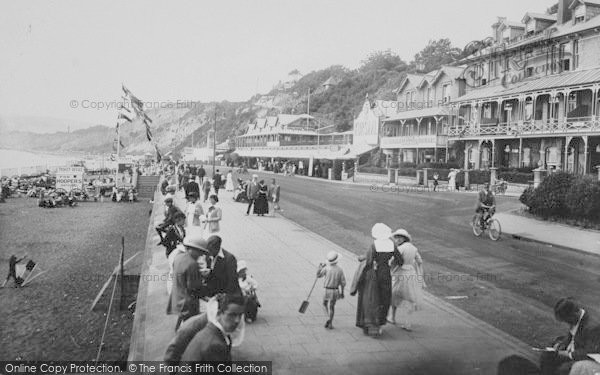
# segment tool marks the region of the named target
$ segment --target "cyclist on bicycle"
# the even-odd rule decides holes
[[[478,194],[478,200],[476,209],[476,213],[480,215],[480,225],[482,229],[485,228],[485,222],[493,216],[495,212],[495,206],[496,204],[494,195],[490,189],[490,183],[485,183],[483,188]]]

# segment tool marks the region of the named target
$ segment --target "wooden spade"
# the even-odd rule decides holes
[[[312,287],[306,299],[302,302],[300,307],[299,310],[300,313],[305,313],[309,305],[309,300],[311,295],[318,280],[318,277],[317,277],[314,282]]]

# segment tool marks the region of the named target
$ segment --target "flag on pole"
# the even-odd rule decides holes
[[[127,121],[128,122],[132,122],[132,119],[131,119],[126,115],[122,113],[119,113],[118,118],[119,119],[123,119]]]
[[[157,157],[157,162],[160,162],[162,158],[162,156],[159,150],[157,145],[155,143],[154,146],[156,151]]]
[[[152,135],[149,124],[145,121],[144,122],[146,129],[146,134],[148,141],[152,141]]]

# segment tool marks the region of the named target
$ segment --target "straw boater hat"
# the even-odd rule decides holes
[[[327,254],[327,261],[329,265],[332,265],[337,264],[338,260],[339,260],[340,256],[337,252],[333,251],[332,251]]]
[[[386,225],[381,223],[376,223],[372,228],[371,234],[374,239],[374,243],[376,252],[382,252],[386,253],[389,252],[393,252],[394,247],[394,243],[390,238],[392,234],[391,232],[391,228]]]
[[[392,236],[402,236],[406,238],[409,242],[412,241],[410,234],[404,229],[397,229],[396,231],[392,233]]]

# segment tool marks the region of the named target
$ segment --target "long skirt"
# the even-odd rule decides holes
[[[366,333],[375,334],[380,326],[385,323],[385,314],[387,310],[384,313],[381,305],[381,295],[376,271],[372,269],[369,269],[365,271],[364,279],[361,287],[358,292],[357,310],[356,317],[356,326],[364,329]],[[382,320],[382,314],[383,316],[383,323]]]
[[[268,203],[266,196],[267,195],[259,194],[258,198],[255,200],[254,207],[254,214],[268,214],[269,210]]]

